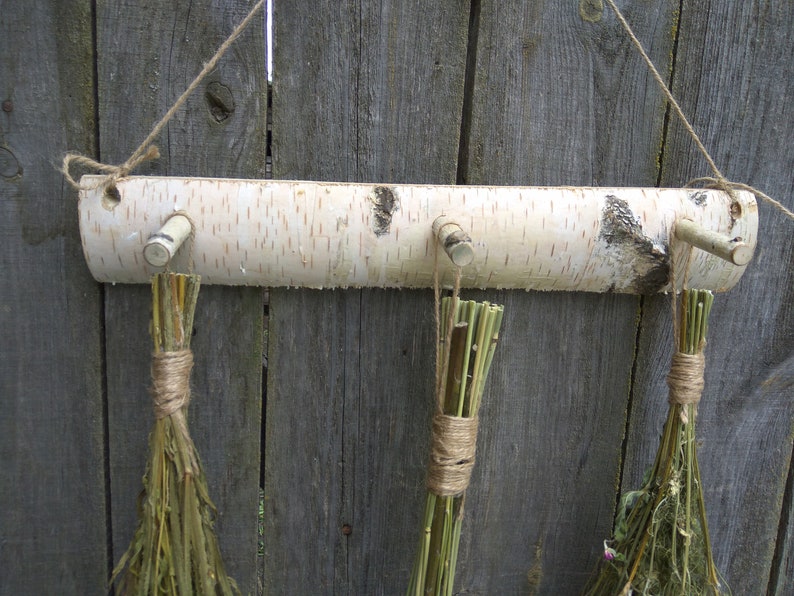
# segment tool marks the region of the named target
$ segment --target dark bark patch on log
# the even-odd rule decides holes
[[[608,195],[602,213],[600,239],[606,242],[607,246],[619,249],[624,255],[623,259],[630,262],[636,275],[633,279],[625,280],[625,285],[615,286],[614,290],[643,294],[657,293],[669,280],[669,255],[645,235],[640,222],[631,210],[627,202],[613,195]]]
[[[373,205],[373,229],[377,237],[379,237],[389,233],[393,213],[399,209],[399,199],[391,188],[384,186],[375,186],[369,197]]]

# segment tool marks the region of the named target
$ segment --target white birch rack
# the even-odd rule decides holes
[[[438,237],[452,260],[463,266],[462,287],[633,293],[646,294],[669,290],[670,242],[676,222],[687,221],[674,234],[701,248],[691,254],[689,286],[723,292],[738,283],[755,248],[758,223],[757,205],[751,192],[736,192],[736,203],[724,191],[693,189],[443,186],[329,183],[321,182],[160,177],[131,177],[119,180],[114,188],[81,191],[79,206],[80,229],[86,261],[94,278],[103,283],[145,283],[164,266],[194,224],[193,236],[171,261],[172,270],[187,270],[190,254],[204,284],[311,287],[316,288],[374,287],[409,288],[432,287]],[[453,264],[442,254],[438,259],[443,284],[451,284]],[[83,186],[101,185],[102,176],[84,176]],[[188,217],[171,217],[181,211]]]

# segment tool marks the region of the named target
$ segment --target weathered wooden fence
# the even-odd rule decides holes
[[[98,285],[89,276],[81,255],[74,194],[55,169],[64,151],[75,150],[113,164],[125,159],[253,3],[244,0],[164,3],[121,0],[57,2],[7,0],[0,9],[0,233],[3,282],[0,286],[0,594],[102,594],[111,567],[131,538],[151,420],[149,397],[148,287]],[[274,177],[319,180],[483,184],[678,186],[708,170],[611,14],[597,9],[600,2],[367,1],[277,2],[275,9],[272,147]],[[432,298],[429,291],[272,289],[266,335],[264,289],[203,288],[195,328],[194,404],[189,419],[219,512],[217,527],[228,568],[247,594],[400,594],[406,584],[418,535],[431,406]],[[637,485],[655,450],[666,406],[664,381],[670,354],[669,302],[665,297],[512,292],[465,292],[506,304],[505,326],[481,416],[478,461],[468,498],[457,587],[462,594],[574,594],[586,580],[610,531],[618,492]],[[707,387],[700,410],[701,462],[717,563],[736,594],[791,594],[794,538],[790,473],[794,411],[794,227],[762,206],[757,258],[737,288],[717,298],[709,337]],[[793,208],[794,126],[794,14],[785,0],[623,1],[619,3],[728,177],[759,186]],[[266,158],[266,95],[264,26],[250,28],[161,137],[161,159],[138,173],[263,178]],[[265,494],[264,557],[257,557],[257,516],[260,480]]]

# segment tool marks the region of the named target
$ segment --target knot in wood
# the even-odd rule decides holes
[[[475,460],[476,443],[478,424],[478,417],[460,417],[440,414],[436,414],[433,419],[431,443],[431,452],[428,473],[427,486],[430,491],[439,496],[455,496],[464,492],[468,486]]]
[[[697,404],[700,400],[704,385],[705,356],[702,352],[692,355],[677,351],[673,356],[670,371],[667,377],[667,381],[669,388],[669,404],[674,405]]]
[[[190,399],[190,390],[189,383],[193,362],[192,350],[180,350],[182,351],[162,352],[153,354],[151,373],[153,384],[152,388],[155,416],[160,419],[174,414],[188,406]]]

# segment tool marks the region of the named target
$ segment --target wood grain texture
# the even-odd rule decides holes
[[[374,6],[359,0],[346,0],[327,7],[304,1],[274,8],[273,152],[275,178],[390,183],[454,183],[463,89],[468,1],[454,0],[443,7],[417,2],[384,2]]]
[[[559,301],[544,295],[511,293],[505,296],[504,339],[516,335],[515,347],[500,354],[501,392],[490,407],[500,407],[489,427],[487,403],[481,416],[481,446],[494,449],[489,462],[480,457],[475,473],[486,475],[481,485],[487,496],[473,496],[469,522],[478,526],[464,531],[467,556],[460,568],[457,589],[473,593],[540,594],[571,594],[581,590],[593,570],[611,528],[630,390],[640,301],[607,295],[564,294]],[[531,3],[517,2],[483,3],[478,17],[476,63],[472,86],[470,130],[463,159],[464,181],[471,184],[572,184],[577,185],[654,184],[657,176],[656,158],[663,136],[663,102],[630,46],[608,18],[595,23],[581,19],[576,3]],[[675,2],[634,3],[626,8],[657,64],[666,65],[672,50]]]
[[[0,593],[27,595],[51,593],[103,594],[108,570],[108,547],[105,534],[105,468],[102,409],[101,295],[99,286],[91,279],[83,259],[76,219],[76,193],[64,184],[56,167],[65,151],[72,150],[94,153],[93,85],[90,2],[30,3],[4,2],[0,19],[0,142],[0,284],[0,459],[3,469],[0,480]]]
[[[463,163],[463,181],[468,184],[522,184],[592,186],[643,186],[655,184],[658,173],[658,157],[664,113],[663,97],[620,27],[607,13],[597,22],[581,18],[578,3],[507,2],[483,3],[478,19],[476,60],[471,108],[472,112]],[[666,0],[659,2],[623,2],[622,8],[662,73],[669,68],[673,39],[673,15],[679,3]]]
[[[292,592],[397,593],[407,580],[418,529],[414,505],[421,502],[432,399],[432,369],[425,364],[432,359],[432,295],[426,291],[398,292],[382,290],[319,292],[304,289],[273,292],[282,300],[271,305],[270,350],[266,461],[266,593]],[[408,324],[383,317],[386,307],[399,314]],[[296,393],[287,393],[281,377],[288,375]],[[286,299],[294,309],[283,306]]]
[[[261,336],[263,297],[261,289],[204,288],[199,295],[193,344],[196,361],[192,379],[194,398],[189,417],[192,435],[206,471],[210,493],[220,512],[216,527],[227,571],[237,580],[244,594],[257,590],[257,510],[259,469],[262,357]],[[146,2],[107,1],[98,3],[97,11],[100,130],[101,157],[105,162],[118,163],[125,160],[251,7],[248,2],[153,4]],[[138,173],[264,177],[266,88],[262,20],[251,25],[165,129],[159,142],[162,159],[142,166]],[[117,286],[106,289],[106,340],[108,359],[108,397],[114,561],[124,552],[132,536],[136,520],[135,500],[140,490],[152,417],[148,394],[150,345],[148,327],[151,298],[146,287]]]
[[[794,490],[794,479],[790,469],[782,506],[780,522],[780,530],[772,564],[772,570],[768,590],[768,594],[779,595],[786,594],[794,583],[794,528],[794,511],[792,511],[792,490]]]
[[[601,544],[601,533],[611,525],[616,484],[619,447],[629,385],[638,300],[627,296],[503,292],[481,296],[505,305],[505,321],[480,416],[477,461],[467,499],[456,590],[477,594],[504,593],[572,594],[578,591],[592,571],[592,548]]]
[[[266,593],[359,594],[401,593],[407,584],[418,531],[430,422],[432,359],[432,297],[428,292],[275,290],[271,292],[271,324],[267,406],[265,576]],[[275,178],[398,183],[454,183],[463,92],[468,2],[457,2],[435,5],[416,1],[375,3],[348,1],[318,4],[307,2],[276,4],[274,18],[273,170]],[[347,536],[341,530],[346,523],[353,531]]]
[[[708,516],[717,565],[735,594],[760,594],[773,578],[770,594],[791,593],[790,569],[772,569],[773,565],[784,565],[794,537],[785,527],[778,529],[792,451],[794,412],[791,407],[794,342],[794,237],[791,223],[762,205],[760,209],[759,242],[755,259],[738,287],[715,300],[708,337],[706,387],[701,403],[697,434],[702,443],[699,453]],[[790,58],[794,49],[794,21],[783,5],[760,2],[704,2],[682,11],[673,91],[716,161],[729,178],[756,185],[792,208],[791,164],[794,154],[790,141],[794,128],[794,110],[789,99],[794,91],[794,70]],[[668,302],[656,299],[649,301],[643,321],[636,390],[627,451],[626,488],[637,484],[645,467],[650,464],[666,407],[664,379],[669,364],[670,328]],[[663,184],[675,184],[710,171],[678,123],[672,123],[670,135],[664,149]],[[779,535],[779,561],[773,560]]]

